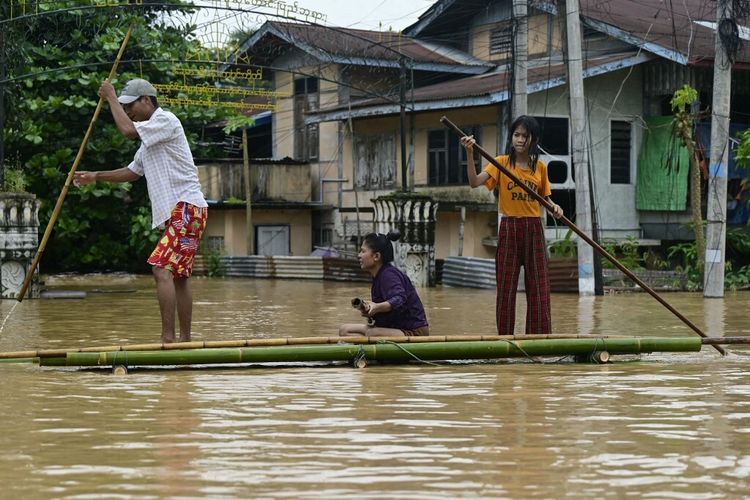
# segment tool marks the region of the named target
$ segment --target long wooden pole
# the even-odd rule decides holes
[[[79,164],[82,158],[96,122],[103,106],[104,99],[100,97],[96,108],[84,137],[81,143],[77,154],[55,206],[52,214],[47,226],[41,242],[29,269],[21,289],[17,297],[18,302],[21,302],[25,296],[31,282],[34,273],[43,253],[55,223],[61,211],[62,206]],[[108,77],[107,80],[111,80],[114,76],[126,46],[132,33],[133,25],[131,24],[124,38]]]
[[[636,276],[590,237],[562,214],[560,220],[610,262],[675,315],[701,337],[708,338],[705,333],[667,302],[650,287]],[[549,211],[552,212],[553,207],[547,200],[521,181],[478,144],[473,145],[486,159],[523,189]],[[465,133],[445,116],[439,120],[460,137],[465,137]],[[725,350],[719,346],[712,344],[714,348],[722,354],[726,354]]]

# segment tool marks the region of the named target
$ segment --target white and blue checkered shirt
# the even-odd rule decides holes
[[[182,126],[179,120],[173,113],[157,108],[148,121],[133,122],[141,140],[141,145],[137,151],[133,161],[127,168],[141,176],[145,175],[152,208],[152,227],[157,227],[169,220],[172,210],[178,202],[183,201],[199,207],[208,207],[202,193],[197,170]]]

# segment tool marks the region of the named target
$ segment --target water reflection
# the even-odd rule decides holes
[[[609,365],[533,364],[526,361],[438,366],[372,366],[360,371],[348,367],[244,368],[196,370],[141,370],[119,377],[106,372],[40,368],[30,365],[0,365],[0,416],[5,426],[0,438],[0,478],[4,497],[25,496],[31,490],[46,498],[91,496],[377,498],[632,496],[671,498],[735,497],[746,489],[750,467],[750,378],[745,351],[733,347],[735,354],[723,359],[710,349],[700,353],[631,357]],[[315,281],[195,280],[195,338],[210,340],[279,336],[335,335],[339,324],[357,318],[348,300],[368,292],[363,284],[319,283]],[[85,299],[24,301],[9,317],[0,338],[0,350],[157,341],[159,334],[159,317],[151,278],[83,278],[61,279],[62,286],[99,290]],[[585,298],[569,295],[553,295],[554,332],[685,336],[693,333],[647,294]],[[431,323],[439,334],[494,332],[494,295],[493,291],[439,288],[420,291]],[[747,293],[704,301],[699,294],[671,294],[670,303],[713,336],[750,333],[746,311]],[[0,314],[9,311],[13,303],[0,301]],[[520,296],[519,318],[525,308]]]

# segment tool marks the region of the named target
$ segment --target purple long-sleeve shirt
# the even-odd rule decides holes
[[[373,279],[371,290],[371,297],[373,302],[378,303],[388,301],[391,306],[391,312],[374,315],[376,326],[406,330],[414,330],[428,325],[423,305],[420,300],[414,287],[409,279],[403,272],[388,263],[381,268]]]

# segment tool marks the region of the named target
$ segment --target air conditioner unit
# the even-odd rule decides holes
[[[575,189],[574,175],[572,167],[572,160],[570,156],[546,155],[540,155],[540,160],[546,164],[548,169],[548,175],[552,189]]]

